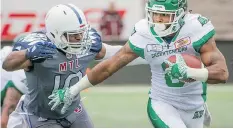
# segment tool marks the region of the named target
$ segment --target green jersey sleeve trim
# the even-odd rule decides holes
[[[214,29],[205,35],[199,40],[193,43],[193,48],[194,48],[196,52],[200,53],[200,50],[203,45],[211,38],[215,35],[215,30]]]
[[[18,89],[17,88],[12,81],[8,81],[6,85],[2,91],[1,92],[1,105],[3,105],[3,102],[6,95],[7,89],[10,87],[15,88],[18,92],[19,90],[20,94],[24,94]]]
[[[144,49],[138,47],[134,45],[129,41],[131,40],[128,40],[129,45],[132,51],[136,53],[136,54],[144,59],[145,59],[144,54]]]

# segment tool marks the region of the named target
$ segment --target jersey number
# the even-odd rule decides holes
[[[63,88],[69,87],[70,86],[70,82],[73,78],[78,77],[78,78],[80,81],[82,77],[82,73],[79,71],[78,73],[72,74],[71,74],[66,78],[64,83]],[[58,89],[60,85],[60,81],[61,79],[60,80],[61,76],[60,75],[56,75],[58,76],[55,76],[55,82],[53,91],[59,90]]]
[[[165,76],[166,84],[170,87],[183,87],[185,83],[180,81],[177,79],[171,79],[171,77],[167,74],[165,74]],[[166,64],[164,63],[162,63],[162,67],[165,72],[166,66]]]

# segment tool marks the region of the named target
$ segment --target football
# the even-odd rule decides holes
[[[202,63],[200,58],[196,56],[188,54],[181,54],[187,65],[188,66],[192,68],[202,68]],[[171,56],[167,59],[172,63],[176,63],[176,56],[174,55]],[[196,80],[189,78],[191,79],[183,80],[181,81],[188,82],[193,82]],[[166,64],[166,68],[170,67],[168,66],[170,65]]]
[[[199,57],[193,56],[195,55],[185,54],[181,54],[187,65],[188,66],[192,68],[202,68],[202,63]],[[173,55],[169,57],[168,60],[173,63],[176,63],[176,57],[177,56]]]

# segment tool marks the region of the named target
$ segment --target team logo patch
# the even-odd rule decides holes
[[[154,52],[163,51],[163,46],[162,46],[158,44],[149,44],[145,47],[147,48],[147,52]]]
[[[79,113],[82,112],[82,107],[79,103],[79,105],[74,111],[75,113]]]
[[[177,41],[176,41],[174,45],[175,45],[175,48],[180,48],[188,45],[192,42],[191,41],[190,37],[186,37],[181,39]]]

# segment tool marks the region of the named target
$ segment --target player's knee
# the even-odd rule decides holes
[[[13,96],[13,95],[19,97],[20,98],[22,94],[18,91],[20,90],[18,90],[14,87],[8,87],[7,89],[7,93],[6,94]]]

